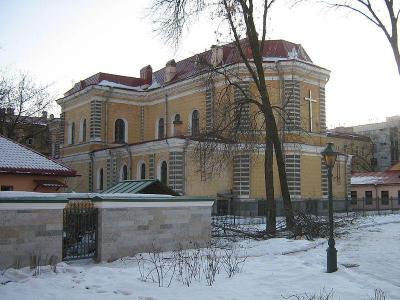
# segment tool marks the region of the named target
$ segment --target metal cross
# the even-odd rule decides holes
[[[318,101],[312,98],[311,90],[309,90],[309,97],[305,97],[305,100],[309,102],[309,131],[312,132],[313,130],[313,118],[312,109],[312,105],[313,101],[315,103]]]

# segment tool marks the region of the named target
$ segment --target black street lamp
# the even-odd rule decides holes
[[[334,225],[333,220],[333,207],[332,184],[332,170],[336,160],[338,154],[333,147],[333,143],[329,142],[326,147],[321,153],[328,169],[328,193],[329,215],[329,236],[327,252],[327,272],[330,273],[337,271],[337,251],[335,247],[334,233],[333,229]]]

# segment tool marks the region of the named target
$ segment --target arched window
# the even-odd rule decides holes
[[[82,141],[85,142],[86,142],[86,119],[83,120],[82,131]]]
[[[161,165],[161,182],[166,185],[167,185],[167,164],[164,160]]]
[[[121,181],[129,179],[128,178],[128,169],[126,165],[123,165],[122,169],[121,167],[120,175],[120,179]]]
[[[82,119],[80,122],[79,135],[79,141],[82,142],[86,142],[86,119]]]
[[[144,161],[142,160],[138,162],[137,167],[137,171],[136,176],[138,180],[146,179],[146,165]]]
[[[75,124],[76,123],[72,122],[71,127],[71,138],[70,140],[71,144],[75,144]]]
[[[192,113],[191,118],[191,135],[194,136],[199,134],[199,114],[198,110],[194,110]]]
[[[168,181],[168,169],[167,162],[163,160],[158,162],[157,171],[157,179],[161,181],[163,184],[167,185]]]
[[[120,119],[117,119],[115,122],[115,143],[124,143],[126,142],[125,131],[125,124],[124,120]]]
[[[140,179],[145,179],[146,177],[146,170],[145,163],[142,163],[140,167]]]
[[[103,176],[103,168],[102,168],[98,170],[97,184],[98,190],[102,191],[104,187],[103,184],[104,179]]]
[[[165,134],[164,129],[164,118],[160,118],[158,122],[158,139],[160,139],[164,138]]]

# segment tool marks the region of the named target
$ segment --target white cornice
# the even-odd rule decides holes
[[[93,155],[96,160],[101,159],[105,159],[110,157],[110,153],[111,151],[114,157],[116,153],[124,157],[127,157],[129,153],[133,156],[139,155],[143,155],[143,153],[149,154],[158,152],[163,151],[182,151],[186,143],[186,140],[179,138],[171,138],[163,140],[151,141],[139,144],[132,144],[128,146],[124,146],[112,148],[108,148],[103,150],[98,150],[93,152]],[[77,154],[71,154],[63,157],[60,159],[64,162],[69,162],[86,160],[90,160],[90,153],[79,153]],[[127,150],[127,147],[129,147],[129,152]]]

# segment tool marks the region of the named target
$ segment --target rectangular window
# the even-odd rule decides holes
[[[365,191],[365,204],[367,205],[371,205],[372,203],[372,191]]]
[[[381,197],[382,205],[389,205],[389,192],[387,191],[381,191]]]
[[[357,191],[351,191],[351,202],[349,202],[353,205],[356,205],[357,203]]]
[[[13,191],[13,186],[3,185],[1,185],[1,191]]]

